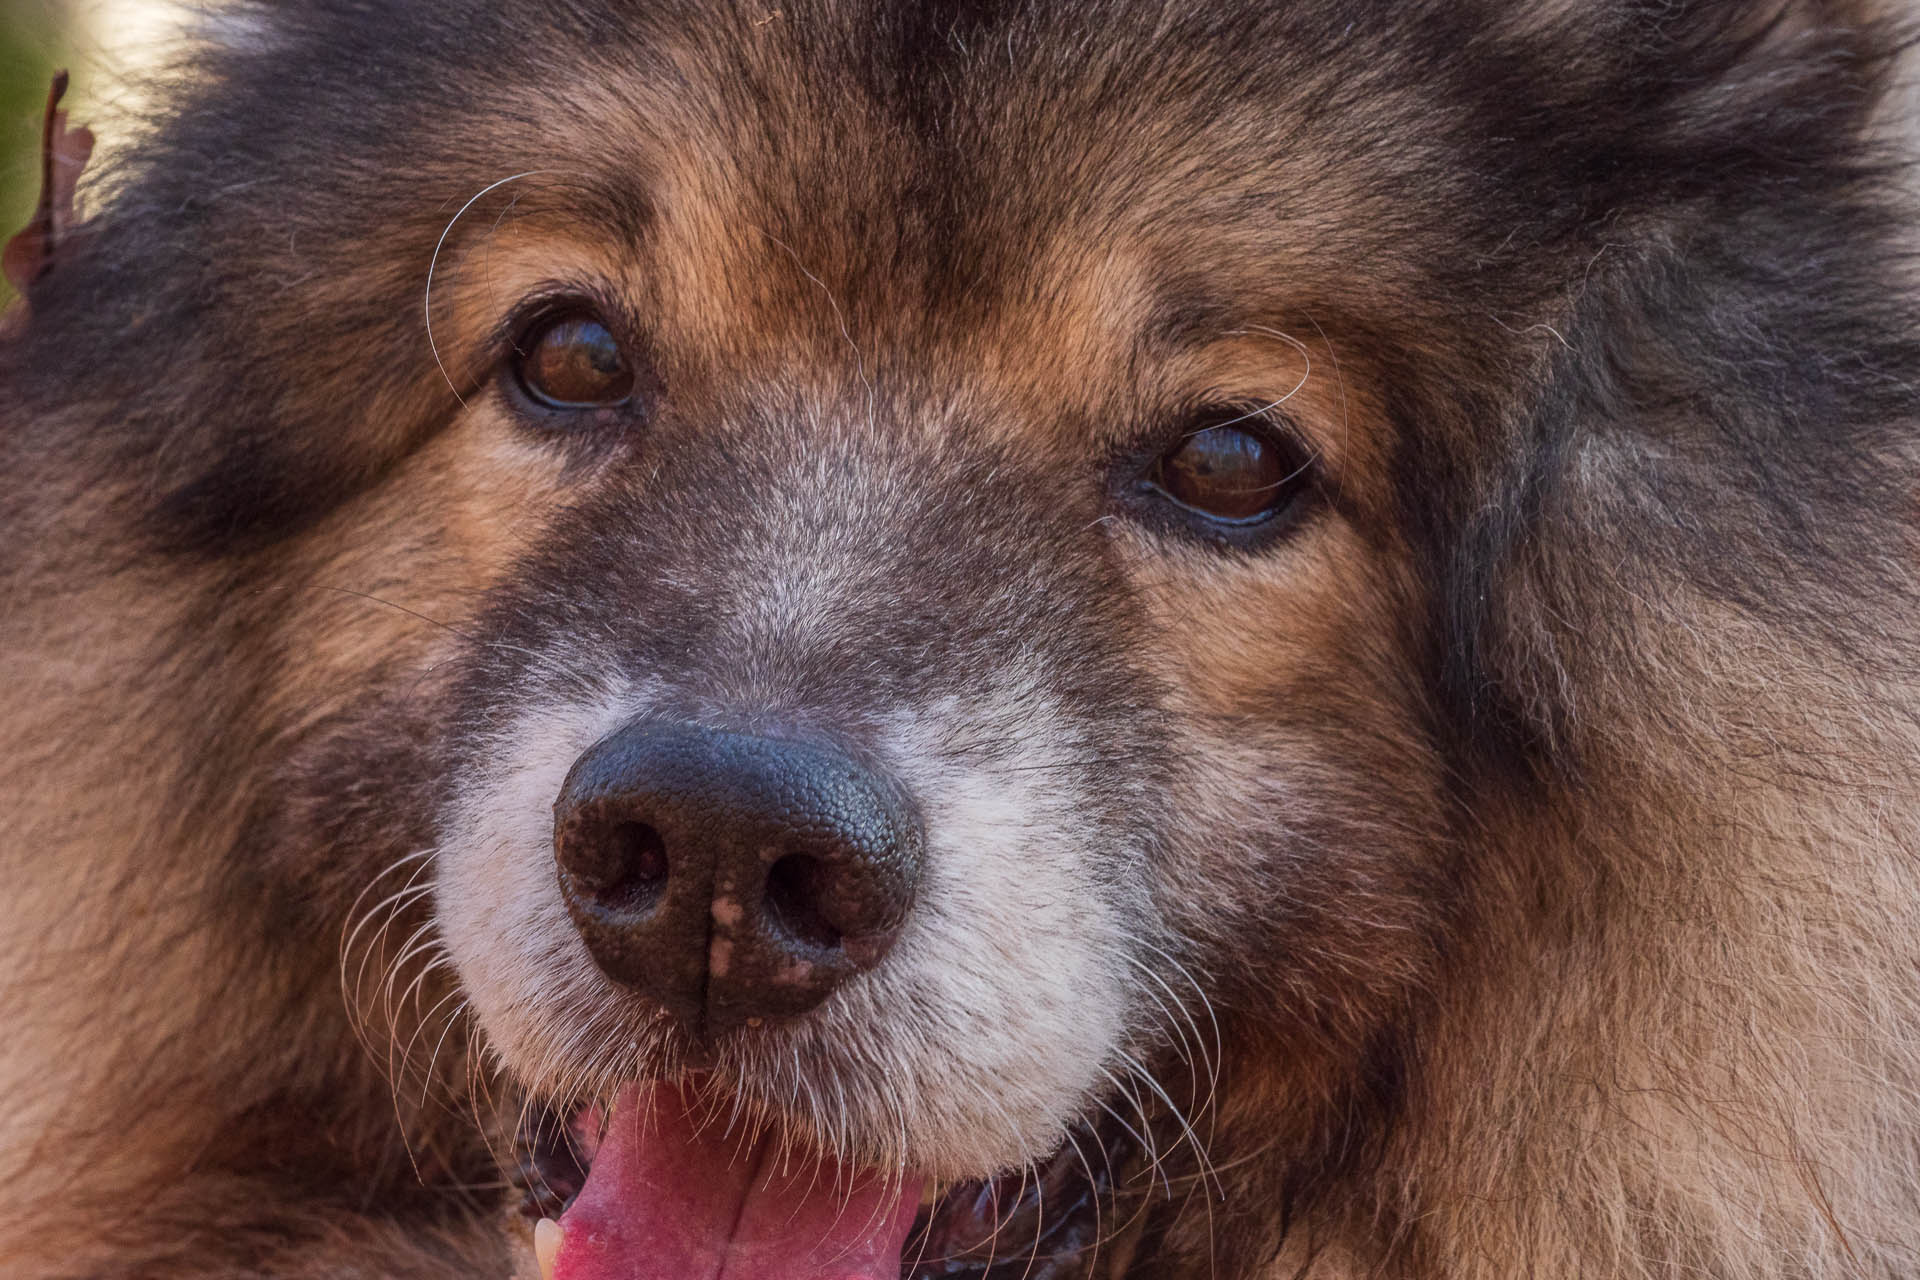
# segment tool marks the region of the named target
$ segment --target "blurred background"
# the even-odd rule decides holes
[[[57,67],[69,68],[73,81],[67,100],[72,124],[97,124],[102,146],[112,146],[111,118],[128,105],[127,79],[168,51],[183,16],[175,0],[0,0],[0,242],[24,225],[38,195],[39,138],[48,80]],[[12,299],[10,288],[0,279],[0,306]]]

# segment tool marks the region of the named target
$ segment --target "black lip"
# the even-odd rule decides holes
[[[514,1163],[508,1179],[521,1193],[517,1211],[527,1219],[559,1218],[584,1186],[590,1162],[581,1149],[570,1121],[549,1107],[530,1105],[521,1119],[514,1140]]]
[[[1135,1163],[1134,1143],[1117,1125],[1080,1125],[1054,1157],[1019,1173],[950,1187],[918,1216],[903,1253],[902,1280],[1082,1280],[1092,1274],[1104,1242],[1113,1236],[1126,1213],[1116,1193]]]

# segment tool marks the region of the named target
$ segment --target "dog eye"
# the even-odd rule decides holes
[[[1308,482],[1312,465],[1296,447],[1285,444],[1249,421],[1249,427],[1230,420],[1190,431],[1178,445],[1155,462],[1148,483],[1182,506],[1214,520],[1239,526],[1260,523],[1288,507]]]
[[[552,409],[573,410],[616,406],[631,398],[636,376],[620,344],[606,325],[592,315],[576,314],[546,319],[534,325],[514,347],[514,374],[522,390],[536,403]]]

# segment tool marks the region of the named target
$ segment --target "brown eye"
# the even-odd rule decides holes
[[[633,394],[635,375],[618,341],[604,323],[589,315],[573,315],[547,320],[535,325],[516,346],[514,367],[520,386],[535,401],[549,408],[566,410],[610,407],[623,403]]]
[[[1156,463],[1151,483],[1177,502],[1214,520],[1236,524],[1253,524],[1268,518],[1288,506],[1308,479],[1309,465],[1294,449],[1284,447],[1262,431],[1222,424],[1193,431]]]

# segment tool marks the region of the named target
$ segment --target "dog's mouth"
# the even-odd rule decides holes
[[[995,1178],[949,1186],[922,1207],[910,1236],[901,1275],[906,1280],[1077,1280],[1090,1275],[1102,1248],[1124,1232],[1120,1183],[1133,1164],[1134,1144],[1124,1129],[1110,1121],[1098,1125],[1080,1124],[1050,1159]]]
[[[1117,1124],[1081,1125],[1052,1157],[991,1179],[931,1188],[915,1173],[855,1171],[729,1121],[726,1109],[672,1085],[626,1089],[610,1115],[588,1106],[563,1119],[550,1111],[531,1111],[518,1136],[515,1183],[523,1190],[521,1213],[537,1221],[535,1241],[544,1280],[666,1280],[694,1274],[739,1280],[1083,1280],[1121,1225],[1118,1188],[1136,1157],[1135,1144]]]

